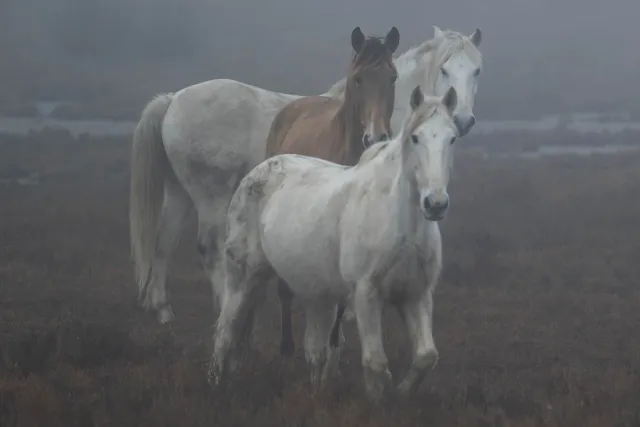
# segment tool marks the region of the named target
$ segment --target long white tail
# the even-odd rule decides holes
[[[162,141],[162,124],[167,110],[173,98],[173,94],[160,94],[148,103],[144,109],[134,132],[131,159],[130,204],[129,216],[131,253],[134,264],[135,276],[137,283],[139,303],[147,295],[146,289],[149,283],[152,265],[155,253],[159,222],[164,199],[164,186],[167,175],[173,173]],[[148,308],[149,301],[144,301],[144,306]]]

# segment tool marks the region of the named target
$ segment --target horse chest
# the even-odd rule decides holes
[[[428,282],[427,278],[429,274],[429,270],[436,267],[432,261],[435,254],[430,254],[429,251],[423,252],[416,246],[407,246],[395,252],[393,256],[381,263],[380,268],[374,276],[375,285],[379,287],[379,291],[388,298],[399,297],[409,297],[421,294]]]

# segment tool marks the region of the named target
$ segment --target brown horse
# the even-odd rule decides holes
[[[383,40],[376,37],[365,38],[359,26],[351,33],[351,43],[355,53],[349,66],[344,100],[325,96],[309,96],[298,99],[286,105],[274,118],[267,138],[266,149],[266,157],[288,153],[307,155],[347,165],[355,164],[364,150],[373,143],[388,139],[390,134],[390,120],[393,112],[397,74],[392,57],[399,43],[399,32],[394,26]]]
[[[383,40],[376,37],[366,38],[357,26],[350,35],[354,53],[347,75],[344,100],[322,96],[311,96],[298,99],[285,106],[274,118],[267,138],[266,157],[288,153],[311,156],[349,166],[354,165],[367,147],[374,143],[389,139],[391,134],[390,121],[394,109],[396,69],[393,63],[393,55],[399,43],[399,33],[396,27],[392,28]],[[282,334],[280,350],[283,355],[291,355],[294,350],[291,321],[291,310],[293,295],[286,284],[281,280],[277,289],[281,304]],[[345,307],[339,306],[331,341],[333,346],[337,346],[340,332],[340,322]]]

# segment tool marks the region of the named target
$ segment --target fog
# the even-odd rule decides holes
[[[384,35],[394,24],[401,32],[400,52],[432,36],[434,25],[469,33],[478,27],[484,32],[481,48],[485,61],[475,110],[480,118],[527,118],[562,112],[627,111],[640,116],[637,98],[640,92],[635,80],[640,74],[640,56],[638,52],[640,4],[634,0],[451,0],[442,2],[361,0],[340,1],[248,0],[36,0],[4,0],[0,9],[0,105],[47,99],[122,105],[131,114],[156,92],[176,90],[193,83],[214,78],[231,78],[274,90],[304,94],[322,93],[345,73],[350,53],[349,34],[358,25],[368,35]]]

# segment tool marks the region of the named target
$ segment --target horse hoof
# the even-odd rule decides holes
[[[158,311],[157,314],[157,319],[160,324],[165,324],[169,323],[174,320],[175,316],[171,307],[164,307]]]
[[[365,384],[368,397],[373,402],[378,402],[384,398],[392,386],[392,376],[388,368],[381,372],[379,372],[368,369],[365,372]]]
[[[408,395],[412,394],[412,386],[407,380],[403,380],[398,386],[397,389],[398,393],[404,396],[408,396]]]

